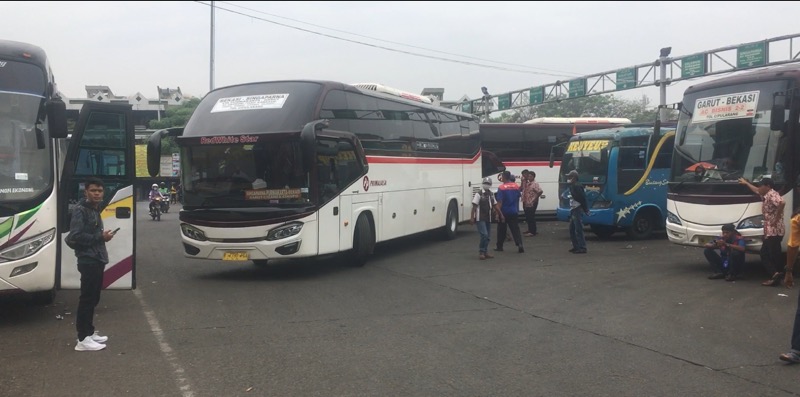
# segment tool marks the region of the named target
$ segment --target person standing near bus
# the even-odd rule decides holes
[[[778,286],[784,275],[782,271],[783,263],[782,264],[783,257],[781,245],[785,231],[783,216],[785,202],[781,196],[774,188],[774,184],[771,178],[764,178],[754,186],[744,178],[739,178],[739,183],[745,185],[753,192],[759,195],[762,201],[762,208],[764,237],[760,253],[762,264],[767,272],[771,275],[770,279],[762,282],[762,286]]]
[[[535,181],[536,175],[533,171],[524,170],[522,173],[523,177],[522,196],[523,208],[526,220],[528,230],[524,234],[524,236],[529,237],[538,235],[535,215],[542,192],[539,184]]]
[[[571,241],[574,247],[568,251],[576,254],[586,254],[587,250],[582,220],[584,214],[589,215],[589,211],[583,186],[579,183],[578,179],[579,173],[575,170],[571,170],[566,176],[569,187],[562,193],[562,197],[569,200],[570,204],[570,224],[569,228]]]
[[[798,249],[800,246],[800,207],[795,209],[790,222],[790,234],[787,246],[786,264],[784,269],[785,273],[783,282],[785,287],[790,289],[794,286],[793,275],[793,268],[798,255]],[[779,359],[791,363],[800,363],[800,295],[798,295],[798,300],[791,339],[791,351],[779,355]]]
[[[490,242],[491,224],[491,217],[492,211],[496,211],[500,222],[505,221],[499,208],[497,200],[491,191],[492,179],[486,176],[483,181],[481,190],[475,194],[472,202],[471,223],[476,224],[480,235],[479,252],[479,260],[494,258],[488,252],[488,247]]]
[[[72,211],[71,216],[69,233],[66,239],[76,255],[78,269],[81,275],[79,304],[77,310],[76,327],[78,339],[75,347],[75,351],[96,351],[104,349],[108,337],[99,335],[93,324],[94,311],[99,302],[103,279],[104,269],[109,260],[106,243],[113,238],[114,232],[104,229],[101,215],[104,192],[104,184],[99,178],[91,177],[84,182],[84,196]]]
[[[523,244],[518,222],[519,206],[521,195],[519,185],[513,181],[510,171],[503,171],[503,177],[504,183],[498,187],[497,196],[498,203],[501,209],[502,217],[498,227],[498,239],[495,251],[503,251],[503,243],[505,242],[507,229],[510,229],[514,241],[518,248],[519,254],[524,252]]]

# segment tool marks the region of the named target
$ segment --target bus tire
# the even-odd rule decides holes
[[[656,218],[652,212],[653,211],[639,211],[634,218],[633,222],[626,230],[627,235],[634,240],[643,240],[649,238],[652,234],[656,226]]]
[[[349,265],[355,267],[361,267],[365,265],[367,261],[367,259],[373,252],[375,244],[375,236],[370,222],[366,215],[362,213],[357,220],[353,240],[353,248],[350,252],[349,258]]]
[[[455,201],[450,201],[447,211],[446,220],[445,224],[442,230],[442,235],[445,240],[451,240],[455,238],[457,233],[458,223],[459,222],[458,215],[457,206]]]
[[[616,231],[616,227],[609,225],[597,225],[593,224],[589,226],[591,230],[599,239],[607,239],[611,237]]]
[[[56,289],[54,286],[52,289],[44,291],[35,292],[31,294],[31,302],[36,305],[49,305],[53,303],[55,299],[56,293]]]

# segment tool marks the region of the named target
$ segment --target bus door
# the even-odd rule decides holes
[[[101,216],[106,230],[119,229],[112,240],[106,243],[110,260],[105,268],[103,289],[135,289],[135,204],[133,187],[135,174],[134,149],[134,133],[131,106],[89,103],[83,105],[79,118],[71,137],[65,158],[63,172],[59,187],[60,240],[62,249],[60,275],[60,288],[65,289],[76,289],[80,287],[80,275],[77,269],[77,260],[73,252],[63,241],[69,231],[70,211],[84,195],[83,181],[93,175],[104,182],[104,198]]]

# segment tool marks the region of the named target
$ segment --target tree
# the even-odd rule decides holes
[[[200,99],[196,98],[191,98],[180,105],[168,108],[165,112],[165,116],[160,119],[162,120],[151,120],[148,124],[149,129],[160,129],[185,126],[189,119],[200,102]]]
[[[181,105],[168,108],[165,112],[165,116],[158,120],[152,120],[148,123],[149,129],[162,129],[176,127],[184,127],[200,102],[199,98],[192,98],[182,103]],[[172,136],[162,139],[161,146],[161,153],[179,153],[179,147]]]
[[[521,123],[534,118],[547,117],[612,117],[627,118],[636,123],[651,123],[656,120],[658,113],[658,108],[650,108],[650,99],[644,95],[638,100],[630,100],[617,98],[612,95],[599,95],[570,99],[563,94],[555,101],[519,109],[505,113],[496,118],[490,118],[491,122]],[[669,110],[668,119],[672,120],[677,119],[677,112]]]

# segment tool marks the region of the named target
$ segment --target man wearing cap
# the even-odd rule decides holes
[[[745,185],[753,192],[761,197],[762,203],[763,225],[764,237],[760,253],[762,264],[771,277],[769,280],[763,282],[762,285],[767,286],[777,286],[784,277],[783,268],[783,257],[781,245],[785,231],[783,216],[785,202],[781,196],[774,188],[774,184],[772,178],[762,178],[760,182],[752,184],[743,178],[739,178],[739,183]]]
[[[491,191],[492,179],[488,177],[483,179],[482,187],[480,191],[475,194],[472,202],[471,223],[476,224],[480,235],[479,250],[479,260],[494,258],[488,252],[488,248],[490,240],[491,226],[491,217],[492,211],[497,211],[499,222],[503,222],[504,218],[499,208],[498,203],[494,195]]]
[[[573,247],[569,251],[575,254],[583,254],[587,253],[586,243],[583,228],[582,218],[584,214],[589,214],[589,211],[583,186],[578,181],[578,173],[575,169],[565,175],[570,186],[563,193],[564,198],[569,199],[570,205],[570,236]]]
[[[524,251],[521,234],[518,223],[519,205],[521,194],[519,185],[513,181],[512,174],[508,171],[504,171],[502,176],[504,183],[498,187],[497,198],[504,219],[498,226],[498,239],[495,251],[503,251],[503,244],[506,238],[506,224],[510,230],[519,253],[523,253]]]

